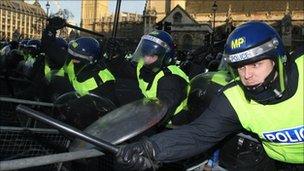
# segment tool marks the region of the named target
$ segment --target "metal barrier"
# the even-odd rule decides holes
[[[18,115],[18,114],[15,110],[16,106],[19,104],[24,104],[28,106],[30,106],[36,109],[39,109],[39,111],[44,111],[51,114],[53,109],[53,103],[49,103],[41,102],[26,100],[0,96],[0,126],[4,126],[31,127],[37,127],[35,126],[36,122],[33,123],[31,118],[26,117],[22,115]]]
[[[9,160],[22,158],[29,157],[38,156],[57,153],[66,151],[70,142],[68,138],[61,134],[56,130],[52,129],[32,128],[10,127],[0,127],[0,160]]]
[[[19,114],[14,110],[18,104],[24,104],[40,111],[48,111],[51,117],[53,110],[53,104],[49,103],[39,102],[0,96],[0,170],[14,170],[19,169],[24,170],[24,169],[41,171],[78,170],[113,170],[113,157],[109,155],[104,155],[103,153],[96,150],[88,150],[73,152],[68,152],[69,143],[72,139],[64,135],[58,131],[38,121]]]

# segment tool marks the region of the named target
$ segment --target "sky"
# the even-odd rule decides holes
[[[58,0],[58,2],[57,4],[60,4],[61,8],[69,10],[74,16],[74,19],[77,24],[78,25],[79,25],[81,16],[81,0]],[[132,12],[140,14],[142,14],[144,8],[145,2],[145,0],[122,0],[121,9],[121,11],[128,12]],[[50,11],[51,13],[55,13],[58,11],[58,7],[56,5],[56,2],[53,2],[56,0],[50,0]],[[110,12],[114,12],[115,10],[116,4],[116,0],[109,0],[109,8]],[[40,3],[43,9],[44,8],[46,11],[46,6],[47,0],[39,0]],[[32,3],[35,1],[33,0],[29,0],[26,2]]]

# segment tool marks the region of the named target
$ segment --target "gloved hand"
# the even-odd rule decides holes
[[[130,170],[156,170],[158,167],[158,163],[155,159],[155,153],[154,148],[151,142],[146,139],[144,139],[140,141],[135,143],[125,145],[120,147],[119,151],[116,155],[117,159],[117,162],[123,166],[124,167]]]
[[[53,18],[49,18],[47,19],[48,23],[47,27],[51,28],[52,29],[58,30],[61,29],[66,26],[66,20],[62,18],[58,17],[51,17]]]
[[[121,43],[116,39],[115,38],[111,38],[107,41],[105,51],[107,55],[110,60],[114,58],[121,57],[123,56],[123,52]]]

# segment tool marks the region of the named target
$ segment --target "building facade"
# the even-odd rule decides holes
[[[107,35],[111,34],[112,30],[113,30],[114,18],[114,14],[109,12],[108,5],[108,1],[104,0],[82,0],[82,6],[81,23],[81,27],[97,32],[102,33],[107,36]],[[120,12],[119,17],[119,26],[118,24],[119,29],[122,29],[127,25],[129,28],[130,24],[138,25],[138,23],[142,22],[142,16],[143,15],[134,13],[126,12]]]
[[[106,0],[82,0],[81,7],[81,27],[94,31],[99,32],[101,32],[101,28],[97,25],[101,22],[105,20],[105,19],[108,15],[108,1]]]
[[[233,28],[245,22],[253,20],[262,21],[269,23],[277,29],[281,35],[286,46],[296,46],[299,44],[304,43],[304,1],[300,0],[222,0],[216,0],[216,8],[212,9],[215,0],[205,0],[201,1],[195,0],[187,0],[182,3],[174,0],[164,0],[167,4],[171,4],[168,1],[180,3],[180,8],[184,9],[193,20],[200,24],[206,24],[210,26],[210,28],[216,27],[215,37],[224,37],[220,35],[229,34]],[[185,15],[177,11],[176,14],[167,13],[164,14],[163,10],[160,6],[162,1],[153,2],[153,0],[146,0],[146,4],[144,12],[144,21],[145,25],[144,32],[153,30],[156,23],[165,21],[164,18],[166,17],[166,21],[170,20],[165,16],[171,15],[177,20],[181,20]],[[183,27],[180,24],[179,33],[182,29],[187,34],[189,25],[185,25],[185,22]],[[172,21],[172,30],[174,27],[174,21]],[[213,33],[213,28],[212,30],[209,34]],[[182,40],[181,36],[178,40]],[[197,27],[194,24],[193,27]]]
[[[185,9],[186,5],[186,0],[148,0],[145,2],[149,3],[150,7],[151,10],[155,10],[156,12],[156,22],[159,22],[161,20],[170,13],[171,9],[172,10],[178,5],[183,8]]]
[[[122,29],[127,25],[129,26],[133,24],[137,25],[137,24],[142,22],[142,15],[134,13],[124,12],[120,12],[119,16],[118,25],[118,33]],[[106,35],[111,33],[113,29],[114,19],[114,14],[111,14],[106,17],[104,17],[101,21],[97,23],[97,27],[99,28],[100,32]]]
[[[206,35],[208,35],[208,33],[212,32],[212,29],[209,24],[203,23],[199,23],[190,16],[181,6],[177,5],[167,16],[160,21],[159,22],[163,23],[168,22],[166,23],[171,23],[171,28],[170,32],[175,44],[176,44],[177,49],[182,50],[189,50],[197,48],[201,46],[206,39]]]
[[[27,3],[22,0],[1,0],[0,3],[0,40],[11,40],[16,39],[29,38],[40,39],[41,35],[42,35],[42,31],[45,26],[46,13],[41,7],[41,6],[37,0],[32,4]]]

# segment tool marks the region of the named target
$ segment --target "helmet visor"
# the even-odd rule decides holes
[[[168,46],[166,43],[159,39],[155,37],[148,35],[144,35],[146,36],[143,36],[140,42],[137,47],[137,48],[133,55],[132,60],[137,62],[147,56],[157,56],[158,58],[158,60],[162,61],[162,60],[166,54],[169,50]]]
[[[73,59],[75,59],[81,62],[83,62],[88,63],[86,62],[92,63],[93,61],[93,57],[91,56],[87,56],[76,52],[70,49],[68,49],[68,58]]]

